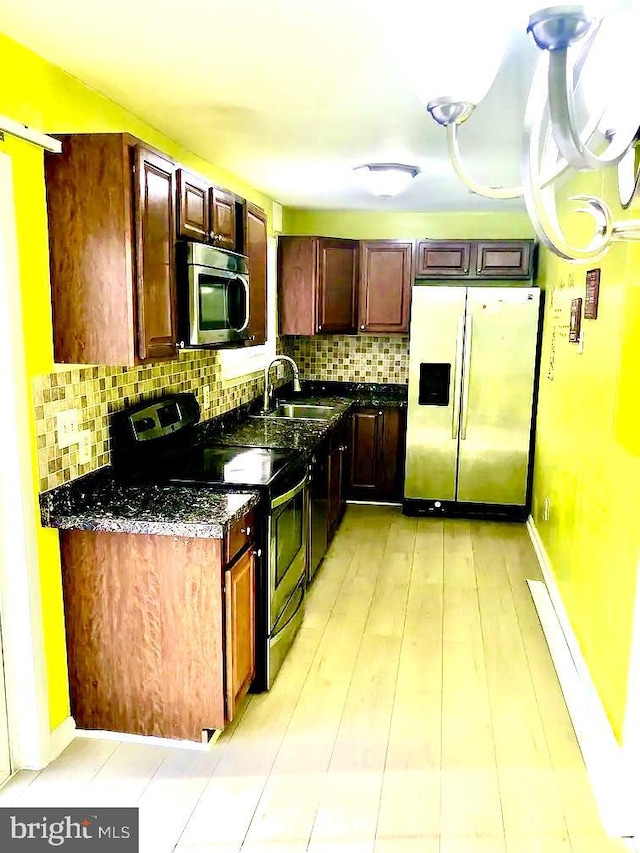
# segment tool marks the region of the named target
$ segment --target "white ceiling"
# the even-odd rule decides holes
[[[390,37],[403,51],[417,32],[424,55],[449,42],[463,64],[469,53],[457,48],[456,30],[443,32],[437,21],[417,28],[404,0],[388,3],[386,16],[372,13],[372,0],[190,0],[180,6],[172,0],[114,0],[98,3],[87,0],[0,0],[0,30],[106,95],[197,154],[234,173],[283,204],[300,207],[437,211],[520,210],[520,202],[491,202],[469,193],[457,180],[448,162],[444,133],[427,114],[398,67],[388,41]],[[476,177],[486,183],[517,183],[524,106],[537,50],[522,29],[512,34],[497,81],[461,132],[461,146]],[[351,167],[375,161],[411,163],[422,170],[410,189],[395,199],[375,199],[361,187]],[[458,7],[456,27],[465,28],[464,0],[446,0],[448,9]]]

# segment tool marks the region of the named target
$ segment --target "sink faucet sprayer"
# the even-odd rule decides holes
[[[269,375],[271,367],[279,361],[287,362],[291,365],[293,372],[293,388],[294,392],[301,392],[299,376],[299,370],[297,365],[293,359],[285,355],[278,355],[269,363],[265,369],[264,378],[264,387],[263,412],[267,411],[271,408],[272,396],[275,387],[269,381]]]

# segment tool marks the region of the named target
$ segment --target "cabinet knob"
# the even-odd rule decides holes
[[[214,231],[210,231],[209,235],[212,240],[216,239],[216,235]]]
[[[365,326],[363,323],[361,326],[360,324],[360,329],[363,330],[365,330]]]
[[[378,413],[378,415],[383,415],[383,410],[379,410]]]
[[[245,528],[241,528],[241,533],[246,535],[248,537],[251,535],[252,529],[249,525]]]
[[[322,329],[322,324],[318,324],[318,331],[321,331]]]
[[[259,548],[252,550],[253,555],[258,558],[261,557],[262,553],[262,550]]]

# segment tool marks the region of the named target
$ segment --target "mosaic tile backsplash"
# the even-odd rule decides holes
[[[320,335],[312,337],[286,337],[281,339],[284,351],[296,361],[300,369],[301,378],[311,380],[388,383],[406,384],[408,380],[409,338],[404,336],[373,336]]]
[[[174,361],[132,368],[112,366],[78,366],[35,378],[33,383],[40,492],[52,488],[110,463],[109,418],[111,413],[160,394],[182,391],[194,392],[203,407],[202,387],[210,385],[211,408],[201,413],[204,420],[217,416],[252,400],[263,392],[262,375],[252,375],[236,380],[223,382],[218,354],[214,351],[185,351]],[[79,464],[77,445],[62,449],[57,446],[56,417],[58,412],[76,407],[79,415],[79,430],[91,430],[92,458],[87,464]]]

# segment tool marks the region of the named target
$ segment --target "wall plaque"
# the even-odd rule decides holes
[[[584,314],[584,319],[597,319],[598,311],[599,289],[601,269],[597,268],[586,272],[586,296]]]
[[[578,344],[580,335],[582,308],[582,298],[577,298],[572,300],[571,301],[571,308],[569,330],[569,342]]]

